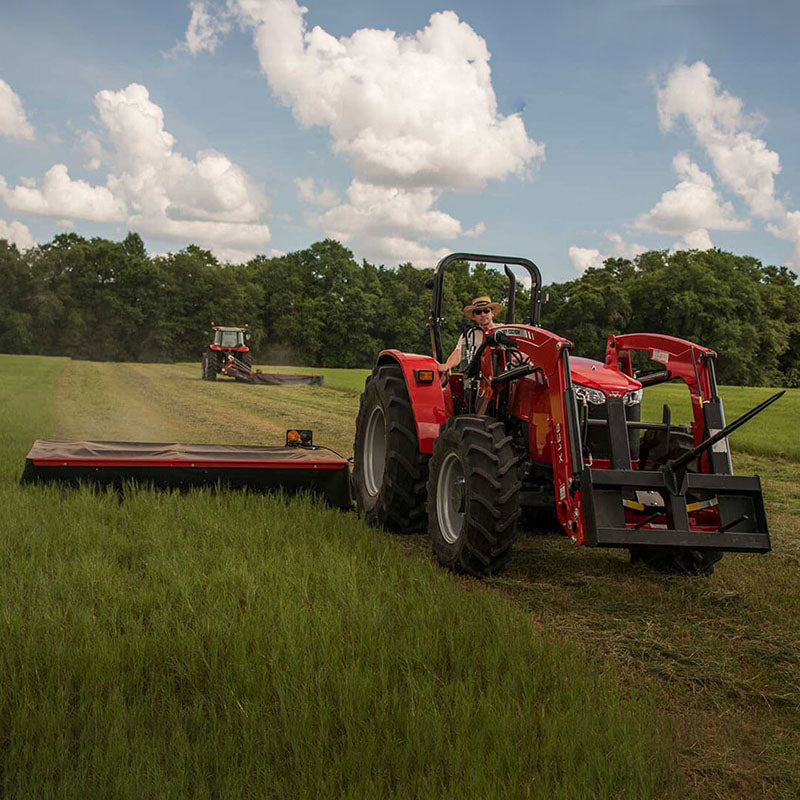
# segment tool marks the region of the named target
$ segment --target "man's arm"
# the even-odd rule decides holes
[[[461,338],[447,360],[442,364],[438,364],[439,373],[449,372],[454,366],[460,362],[461,358]]]
[[[450,355],[444,363],[438,364],[439,373],[445,373],[451,371],[454,367],[460,363],[462,356],[463,349],[466,344],[465,334],[461,333],[455,347]]]

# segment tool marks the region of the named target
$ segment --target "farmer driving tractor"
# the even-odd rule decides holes
[[[477,323],[477,327],[470,328],[466,332],[461,334],[454,349],[446,361],[438,365],[439,373],[448,373],[459,363],[463,369],[468,364],[483,340],[485,333],[489,333],[495,328],[494,317],[502,308],[500,304],[492,301],[488,295],[474,298],[471,304],[464,307],[463,312],[467,318]]]

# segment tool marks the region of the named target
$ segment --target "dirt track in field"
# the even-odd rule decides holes
[[[203,443],[257,444],[282,444],[286,429],[292,427],[312,428],[316,441],[348,456],[352,454],[353,423],[359,399],[353,393],[311,386],[256,386],[224,380],[205,382],[199,379],[199,367],[143,364],[125,364],[72,361],[63,370],[58,382],[55,398],[59,437],[67,439],[87,439],[121,441],[185,441]]]

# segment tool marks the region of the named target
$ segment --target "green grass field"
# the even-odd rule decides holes
[[[800,491],[797,487],[798,436],[790,424],[800,407],[800,393],[794,390],[733,438],[736,471],[762,474],[775,551],[768,556],[727,555],[710,579],[669,578],[629,564],[620,552],[573,548],[565,536],[521,535],[509,570],[484,583],[453,577],[434,566],[425,534],[399,538],[366,528],[357,518],[302,500],[202,491],[178,494],[132,489],[123,496],[17,485],[25,454],[34,437],[280,443],[286,426],[312,427],[317,441],[350,456],[358,397],[366,371],[324,370],[326,387],[262,387],[199,380],[199,365],[98,364],[45,358],[0,356],[0,500],[5,511],[0,542],[0,797],[179,797],[597,797],[796,798],[800,793],[800,614]],[[722,390],[729,420],[772,392],[727,387]],[[675,386],[654,389],[646,410],[652,419],[667,400],[681,418]]]
[[[660,797],[678,794],[679,784],[670,722],[647,693],[631,690],[612,667],[486,586],[453,578],[353,517],[311,502],[237,493],[160,493],[132,488],[123,495],[16,484],[24,456],[33,437],[72,435],[165,435],[250,440],[256,418],[265,417],[258,435],[273,433],[268,414],[295,413],[294,402],[308,407],[315,423],[331,415],[352,428],[352,394],[329,389],[208,385],[169,368],[0,356],[1,503],[5,511],[0,550],[0,797],[70,797]]]
[[[800,431],[795,427],[800,419],[800,390],[790,388],[782,398],[764,411],[761,415],[732,434],[730,438],[731,446],[737,451],[758,456],[775,456],[800,462]],[[669,404],[673,414],[672,418],[674,423],[688,423],[691,419],[691,406],[688,392],[685,385],[676,382],[649,388],[645,391],[642,414],[643,418],[660,421],[663,403]],[[779,388],[721,386],[719,391],[724,403],[726,419],[730,422],[780,390]]]

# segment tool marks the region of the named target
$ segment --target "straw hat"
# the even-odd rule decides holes
[[[473,318],[472,313],[476,308],[490,307],[494,314],[498,314],[502,308],[500,304],[492,301],[490,297],[486,296],[481,296],[473,299],[472,303],[464,307],[463,312],[465,316],[471,319]]]

